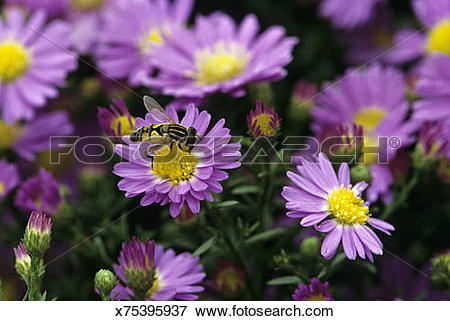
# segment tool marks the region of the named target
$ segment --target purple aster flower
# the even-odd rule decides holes
[[[62,201],[62,196],[57,182],[50,173],[41,168],[38,176],[30,178],[21,185],[17,193],[15,200],[15,205],[24,211],[39,210],[44,211],[52,215],[56,214]]]
[[[412,0],[414,10],[418,18],[424,26],[428,27],[429,29],[426,45],[425,47],[428,54],[436,53],[439,52],[450,56],[450,48],[448,45],[448,40],[450,36],[450,2],[447,0]]]
[[[450,96],[450,76],[448,72],[450,69],[450,56],[439,53],[435,53],[426,60],[419,70],[419,78],[415,86],[416,93],[424,97],[424,99],[419,101],[414,104],[413,109],[414,109],[413,118],[421,122],[428,121],[434,121],[445,120],[450,122],[450,110],[449,106]]]
[[[128,109],[122,98],[118,98],[117,100],[113,100],[113,104],[109,105],[109,109],[101,107],[98,107],[98,118],[100,125],[103,130],[109,137],[114,138],[120,137],[124,135],[130,135],[135,128],[135,120],[128,110]]]
[[[105,11],[104,22],[99,38],[99,46],[95,54],[98,65],[103,70],[112,78],[128,78],[128,82],[133,86],[144,85],[153,71],[150,55],[154,48],[159,47],[164,43],[164,35],[171,36],[171,29],[175,26],[182,26],[187,22],[193,6],[193,0],[176,0],[172,2],[168,0],[157,1],[153,0],[133,0],[129,1],[123,1]]]
[[[147,241],[144,243],[134,239],[128,244],[124,243],[122,246],[122,251],[119,258],[119,264],[114,265],[114,271],[125,285],[118,284],[110,296],[113,298],[118,294],[117,299],[122,300],[129,300],[135,296],[133,290],[129,287],[128,280],[127,268],[140,269],[148,269],[148,266],[153,266],[153,279],[152,286],[145,292],[145,298],[149,300],[156,300],[163,301],[172,299],[185,300],[193,300],[198,299],[196,293],[203,291],[203,287],[196,285],[203,280],[205,276],[202,265],[198,264],[199,257],[194,258],[191,254],[186,252],[178,255],[171,248],[165,251],[161,245],[154,245],[154,242]],[[149,265],[145,264],[148,260]]]
[[[264,136],[268,137],[275,136],[279,129],[281,120],[275,111],[273,106],[271,109],[264,103],[264,110],[262,110],[262,103],[260,100],[256,100],[256,110],[252,110],[247,117],[247,122],[250,133],[256,138],[257,137]]]
[[[65,86],[65,79],[68,72],[74,70],[77,64],[77,59],[65,50],[68,46],[68,35],[69,29],[66,23],[59,21],[54,21],[45,27],[46,14],[42,11],[34,12],[27,21],[23,12],[17,8],[6,12],[6,21],[0,21],[0,70],[0,107],[3,119],[6,123],[11,124],[20,119],[32,119],[35,114],[35,109],[46,105],[47,99],[58,97],[57,87]]]
[[[450,66],[450,48],[448,40],[450,37],[450,2],[446,0],[413,0],[413,6],[416,14],[420,21],[429,29],[426,42],[425,49],[428,56],[423,64],[419,69],[419,73],[416,88],[416,92],[425,99],[416,103],[415,102],[413,118],[422,121],[431,121],[445,119],[450,119],[450,110],[448,107],[448,101],[450,98],[450,77],[448,73]]]
[[[354,260],[358,254],[363,259],[367,258],[373,262],[372,254],[382,255],[383,245],[379,238],[368,226],[369,225],[389,235],[395,227],[381,220],[371,217],[369,210],[369,203],[364,201],[361,197],[362,192],[369,186],[364,182],[359,182],[353,186],[350,183],[350,174],[348,164],[342,163],[337,177],[331,164],[325,154],[321,153],[313,162],[303,159],[296,172],[288,172],[287,176],[294,185],[284,187],[282,195],[287,201],[286,207],[289,211],[286,215],[293,218],[302,218],[300,225],[305,226],[315,226],[316,230],[327,234],[322,244],[321,253],[325,259],[332,259],[341,241],[346,255],[349,259]]]
[[[67,0],[6,0],[6,5],[11,7],[16,6],[20,8],[24,8],[30,12],[33,12],[41,9],[45,10],[49,17],[56,17],[60,16],[65,12],[67,5]]]
[[[60,147],[58,144],[62,141],[64,136],[72,134],[74,129],[70,121],[68,113],[62,111],[58,111],[40,115],[34,120],[24,125],[21,129],[19,136],[16,140],[12,148],[20,157],[33,162],[36,153],[47,150],[55,150]]]
[[[296,301],[333,301],[332,297],[329,295],[328,290],[329,282],[321,283],[319,279],[314,277],[312,278],[309,287],[301,283],[298,283],[298,289],[295,290],[292,298]]]
[[[189,152],[173,144],[169,148],[166,144],[151,157],[141,157],[143,144],[117,145],[114,152],[129,161],[116,164],[113,173],[123,178],[118,185],[120,190],[126,191],[125,197],[133,197],[145,193],[140,203],[143,207],[155,203],[163,205],[170,203],[170,213],[172,217],[176,217],[186,202],[191,211],[196,214],[200,212],[200,201],[206,199],[212,202],[214,200],[210,192],[220,193],[223,189],[219,182],[226,179],[228,175],[223,169],[231,169],[239,167],[240,143],[230,143],[230,130],[224,127],[225,122],[224,118],[218,121],[208,133],[211,116],[206,110],[201,112],[191,104],[187,107],[185,115],[179,122],[177,113],[170,109],[168,113],[174,122],[186,127],[193,127],[200,139]],[[150,124],[167,123],[166,119],[160,117],[157,112],[153,114],[146,114],[145,120],[141,118],[136,118],[136,129]]]
[[[401,143],[401,147],[405,147],[413,142],[412,134],[418,127],[415,122],[407,122],[406,119],[409,107],[405,97],[406,87],[403,75],[399,70],[389,67],[382,67],[378,64],[372,64],[362,71],[351,69],[333,85],[326,83],[323,92],[316,100],[316,105],[311,112],[314,120],[312,128],[317,137],[324,137],[330,128],[342,126],[350,128],[355,124],[362,127],[364,134],[364,143],[363,150],[364,154],[360,160],[370,167],[374,181],[368,191],[368,201],[375,201],[380,195],[387,201],[392,197],[389,188],[392,177],[386,165],[378,164],[376,154],[370,154],[374,148],[379,150],[382,146],[379,142],[379,137],[385,137],[389,140],[392,136],[398,138]],[[382,151],[388,160],[394,158],[398,146],[387,144]]]
[[[0,150],[8,149],[12,149],[22,158],[29,161],[33,161],[36,153],[50,149],[55,150],[58,148],[58,143],[62,140],[64,136],[70,135],[73,131],[73,127],[66,112],[59,111],[40,115],[33,121],[24,124],[16,123],[12,125],[8,125],[0,119]]]
[[[388,64],[403,64],[417,59],[422,57],[425,38],[424,34],[414,29],[410,28],[395,29],[393,25],[392,11],[384,9],[379,11],[375,17],[368,23],[344,33],[341,37],[343,43],[349,48],[347,54],[347,60],[352,63],[357,64],[364,64],[376,60]]]
[[[259,26],[257,19],[254,15],[247,15],[238,26],[228,15],[221,13],[215,13],[208,16],[198,16],[193,31],[180,28],[172,31],[170,39],[166,39],[163,46],[155,49],[153,55],[155,65],[159,68],[160,74],[154,79],[150,80],[147,84],[161,90],[163,94],[179,97],[196,97],[201,98],[216,92],[230,93],[234,96],[240,96],[245,94],[243,86],[249,83],[279,80],[287,74],[284,68],[292,59],[292,49],[299,40],[294,37],[285,37],[285,29],[279,26],[273,26],[258,36]]]
[[[426,123],[423,124],[420,129],[418,142],[417,145],[420,149],[423,156],[425,157],[436,158],[445,157],[450,159],[450,122],[447,123],[441,122],[436,124]]]
[[[352,0],[322,0],[320,7],[320,15],[325,18],[330,19],[332,23],[335,27],[349,29],[359,26],[369,21],[374,14],[378,5],[386,3],[386,0],[360,0],[356,1]]]
[[[20,180],[16,164],[10,163],[3,159],[0,159],[0,201],[4,199],[12,189],[13,189],[18,185]]]

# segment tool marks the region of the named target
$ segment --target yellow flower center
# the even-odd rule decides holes
[[[161,32],[158,28],[154,28],[149,31],[142,39],[139,46],[142,53],[147,53],[150,51],[152,46],[160,46],[162,45],[164,41]]]
[[[154,294],[154,293],[160,289],[161,285],[160,284],[159,275],[159,271],[157,268],[154,275],[154,281],[152,286],[146,293],[146,298],[150,299]]]
[[[121,128],[121,135],[130,135],[133,130],[134,130],[135,126],[135,118],[130,116],[131,121],[131,125],[127,115],[123,115],[113,120],[110,125],[110,128],[113,129],[115,134],[118,135],[118,130],[119,124],[120,122]]]
[[[77,10],[82,11],[90,11],[95,10],[102,7],[105,4],[106,0],[71,0],[72,7]]]
[[[195,171],[197,163],[196,157],[188,152],[181,150],[175,144],[170,148],[169,146],[165,146],[158,151],[153,158],[153,174],[163,179],[168,179],[173,185],[177,185],[180,183],[191,179]]]
[[[259,127],[263,136],[271,136],[275,135],[276,131],[276,128],[272,127],[272,125],[270,124],[273,119],[272,115],[264,113],[261,114],[256,116],[252,121],[252,125],[256,125],[257,127],[259,124]]]
[[[14,145],[14,144],[19,137],[20,135],[20,128],[16,125],[9,125],[0,120],[0,150],[5,149],[7,149]]]
[[[225,288],[231,292],[234,292],[239,289],[240,286],[242,286],[243,281],[236,272],[233,268],[227,268],[220,272],[217,278],[217,284],[219,288],[224,289]]]
[[[426,49],[429,54],[436,52],[439,52],[450,56],[450,19],[441,22],[436,25],[431,31],[428,36],[428,40],[426,44]]]
[[[186,75],[194,77],[199,85],[206,85],[225,81],[233,78],[242,73],[245,69],[249,60],[249,55],[245,49],[234,43],[226,45],[223,41],[219,41],[213,49],[207,48],[198,51],[195,55],[196,72],[193,76],[189,71]]]
[[[358,112],[354,115],[354,122],[355,124],[363,127],[365,132],[370,132],[375,129],[375,128],[379,123],[381,121],[385,118],[385,112],[383,109],[374,106],[374,107],[365,108]]]
[[[4,193],[5,189],[3,182],[0,182],[0,195],[2,195]]]
[[[364,201],[360,197],[356,196],[352,190],[348,187],[343,188],[342,184],[338,189],[334,189],[329,193],[328,198],[328,209],[331,214],[339,224],[344,225],[365,224],[368,220],[370,216],[368,207],[364,205]]]
[[[13,41],[8,41],[0,44],[0,82],[7,83],[12,82],[24,74],[25,74],[29,67],[31,58],[28,50],[22,45]]]
[[[312,296],[306,299],[306,301],[326,301],[326,297],[320,294],[321,295]]]
[[[355,124],[363,127],[365,136],[364,137],[364,145],[362,150],[364,154],[361,161],[367,164],[373,164],[377,159],[377,154],[373,152],[374,148],[378,148],[378,136],[372,136],[372,133],[379,123],[384,119],[386,114],[384,110],[378,107],[374,106],[367,108],[363,109],[354,115],[354,122]]]
[[[40,199],[38,198],[37,197],[34,201],[34,203],[37,209],[38,207],[38,209],[41,208],[42,204]]]

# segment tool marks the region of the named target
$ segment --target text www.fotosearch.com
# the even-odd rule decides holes
[[[291,307],[253,307],[233,305],[232,309],[224,307],[195,308],[195,312],[197,316],[222,317],[220,316],[237,317],[260,317],[264,316],[269,317],[271,316],[278,317],[323,316],[333,316],[333,309],[324,307],[318,308],[308,308],[302,309],[299,307],[294,305]]]

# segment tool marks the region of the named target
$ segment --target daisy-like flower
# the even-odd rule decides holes
[[[447,0],[412,0],[414,10],[418,18],[422,24],[430,29],[428,33],[425,49],[428,54],[441,53],[450,56],[450,48],[449,44],[450,34],[450,2]]]
[[[214,200],[210,192],[220,193],[223,189],[219,182],[226,179],[229,175],[222,170],[240,167],[238,160],[240,155],[240,143],[230,143],[230,130],[224,127],[225,120],[221,119],[207,132],[211,117],[207,111],[200,111],[191,104],[187,107],[185,115],[180,122],[174,110],[168,110],[170,116],[175,123],[187,127],[193,127],[200,139],[191,150],[187,151],[183,148],[179,148],[177,144],[166,145],[154,153],[152,157],[141,157],[143,144],[121,144],[116,146],[115,151],[119,156],[129,161],[116,164],[113,173],[123,178],[118,185],[120,190],[126,191],[125,197],[133,197],[145,193],[140,203],[143,207],[155,203],[163,205],[170,203],[170,215],[175,218],[180,212],[185,202],[194,214],[200,213],[200,201],[206,199],[210,201]],[[150,124],[167,123],[167,120],[160,118],[157,113],[151,115],[147,113],[145,119],[136,118],[136,129]]]
[[[165,41],[163,35],[171,36],[171,30],[175,25],[180,27],[186,23],[190,15],[193,5],[193,0],[177,0],[173,1],[165,0],[160,1],[152,0],[132,0],[119,2],[104,12],[104,22],[99,38],[99,46],[95,54],[98,65],[103,70],[112,78],[128,78],[128,82],[133,86],[144,85],[153,71],[150,55],[154,49],[161,46]]]
[[[11,149],[22,158],[29,161],[35,160],[35,154],[49,149],[56,150],[62,137],[72,134],[74,129],[66,112],[59,111],[40,115],[30,122],[23,124],[17,123],[9,125],[0,119],[0,150]],[[56,139],[56,137],[61,137],[61,139]]]
[[[282,196],[287,200],[286,208],[290,211],[285,215],[292,218],[302,218],[300,225],[305,226],[315,226],[316,230],[327,234],[322,244],[321,253],[325,259],[330,259],[334,256],[341,241],[346,255],[349,259],[354,260],[358,254],[363,259],[367,258],[373,262],[373,254],[382,255],[383,244],[378,237],[368,225],[389,235],[391,230],[395,230],[393,226],[381,220],[371,217],[369,210],[369,204],[362,199],[361,194],[369,185],[362,181],[352,186],[350,182],[350,174],[348,164],[342,162],[337,176],[327,157],[322,153],[312,162],[303,159],[300,165],[296,167],[297,172],[290,172],[286,174],[293,184],[283,188]]]
[[[415,122],[407,122],[408,103],[405,97],[406,87],[402,73],[394,68],[381,66],[377,64],[372,64],[362,71],[350,69],[346,74],[333,85],[325,84],[323,93],[316,99],[316,105],[311,112],[314,120],[312,128],[317,137],[324,137],[329,129],[341,126],[352,128],[353,124],[362,127],[364,135],[363,157],[359,160],[370,167],[373,179],[372,184],[368,191],[368,201],[374,201],[381,195],[385,201],[390,201],[391,196],[389,185],[392,181],[392,177],[386,165],[378,164],[377,153],[388,162],[393,159],[398,148],[404,147],[413,142],[412,132],[417,128]],[[398,144],[384,144],[380,137],[385,137],[388,143],[393,136]]]
[[[450,66],[450,2],[446,0],[413,0],[413,6],[417,16],[424,26],[428,27],[429,30],[424,50],[427,54],[426,60],[419,69],[416,87],[416,93],[425,99],[414,104],[414,111],[413,118],[422,121],[438,121],[444,119],[450,119],[450,108],[448,108],[448,102],[450,98],[450,77],[448,73]]]
[[[14,163],[10,163],[3,159],[0,159],[0,201],[4,199],[12,189],[13,189],[18,185],[20,180],[17,167]]]
[[[0,107],[3,119],[6,123],[11,124],[20,119],[31,120],[35,115],[35,109],[46,105],[47,99],[58,96],[57,87],[64,87],[66,75],[76,67],[78,60],[64,49],[69,47],[68,36],[69,29],[67,24],[61,21],[54,21],[45,27],[46,17],[43,11],[34,12],[27,21],[23,12],[18,9],[12,9],[6,12],[5,20],[0,22]]]
[[[329,282],[321,283],[319,279],[314,277],[312,278],[309,286],[305,285],[301,283],[298,283],[298,288],[294,292],[292,298],[296,301],[329,301],[333,300],[328,291]]]
[[[109,108],[98,107],[98,117],[99,123],[103,131],[110,137],[117,138],[126,135],[130,135],[135,128],[135,120],[128,110],[128,109],[122,98],[112,100],[113,104],[110,105]]]
[[[244,87],[248,83],[279,80],[286,75],[285,67],[292,59],[292,50],[299,39],[292,37],[285,37],[285,29],[279,26],[273,26],[258,36],[259,26],[257,19],[254,15],[247,15],[238,27],[229,15],[221,13],[215,13],[208,16],[198,16],[193,31],[180,28],[172,31],[170,38],[166,39],[163,46],[154,50],[153,60],[160,71],[158,76],[148,82],[149,86],[159,89],[165,94],[177,97],[196,97],[200,98],[216,92],[230,93],[234,96],[239,96],[245,94]]]
[[[419,74],[415,89],[416,93],[424,97],[424,99],[416,102],[413,106],[414,111],[413,118],[421,122],[432,121],[439,121],[443,119],[450,122],[450,110],[449,106],[450,96],[450,76],[447,71],[450,70],[450,56],[439,53],[435,53],[425,61],[425,62],[419,69]]]
[[[343,44],[349,48],[347,54],[347,60],[354,64],[364,64],[370,61],[379,61],[388,64],[401,64],[409,62],[422,57],[425,40],[424,34],[412,28],[395,29],[393,25],[393,19],[391,10],[384,9],[378,11],[375,17],[371,21],[364,25],[346,32],[341,37]]]
[[[121,253],[119,259],[119,264],[114,265],[114,271],[125,285],[120,284],[112,291],[111,298],[116,297],[118,291],[120,291],[117,297],[120,300],[129,300],[135,297],[135,294],[131,288],[129,282],[131,278],[138,274],[152,275],[152,285],[145,291],[144,296],[146,300],[168,300],[172,299],[185,300],[193,300],[197,299],[196,293],[203,291],[203,287],[198,285],[202,281],[205,276],[202,265],[198,264],[199,257],[194,258],[191,254],[187,252],[177,255],[173,249],[164,250],[161,245],[156,245],[148,240],[144,243],[134,238],[133,238],[129,244],[123,243]]]
[[[262,110],[262,103],[260,100],[256,100],[256,110],[252,110],[247,117],[247,122],[249,130],[252,136],[256,138],[262,136],[268,137],[275,136],[280,126],[281,121],[273,106],[271,109],[264,103],[264,110]]]
[[[62,196],[58,184],[50,172],[48,172],[41,168],[38,176],[30,178],[22,184],[17,192],[15,200],[15,205],[25,211],[37,210],[44,211],[52,215],[56,214],[62,201]]]
[[[320,7],[320,15],[325,18],[330,19],[332,23],[335,27],[349,29],[354,28],[368,22],[375,13],[377,6],[386,3],[386,0],[360,0],[356,1],[352,0],[322,0]]]

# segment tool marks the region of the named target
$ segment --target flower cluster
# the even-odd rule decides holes
[[[102,300],[194,300],[198,299],[287,300],[381,299],[448,299],[449,278],[448,213],[450,170],[450,0],[409,0],[400,5],[387,0],[333,0],[249,1],[227,13],[221,3],[202,0],[5,0],[0,6],[0,272],[5,283],[0,292],[6,299],[45,300],[55,297],[82,300],[97,293]],[[236,10],[245,7],[261,16]],[[121,248],[116,264],[110,260]],[[382,253],[396,251],[390,260]],[[16,290],[22,280],[27,290]],[[416,271],[431,276],[419,279]],[[24,213],[31,213],[25,227]],[[21,280],[13,278],[14,267]]]

